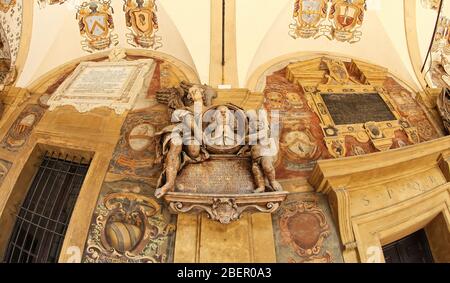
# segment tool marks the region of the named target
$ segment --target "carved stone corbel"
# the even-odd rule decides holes
[[[168,202],[171,212],[176,214],[183,213],[192,213],[196,214],[202,212],[206,212],[208,216],[211,220],[217,221],[223,224],[227,224],[239,220],[243,213],[247,211],[250,212],[271,213],[275,212],[286,198],[288,193],[283,192],[252,194],[238,195],[240,194],[228,195],[207,195],[187,193],[169,192],[164,197],[166,202]]]

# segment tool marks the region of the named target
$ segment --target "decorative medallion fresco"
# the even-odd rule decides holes
[[[275,239],[277,262],[290,263],[322,263],[343,262],[338,234],[333,222],[328,204],[324,196],[317,194],[290,194],[279,210],[273,216],[273,223]]]
[[[284,179],[295,177],[306,177],[313,168],[317,159],[325,159],[331,157],[322,141],[324,137],[320,125],[320,121],[317,116],[310,108],[301,88],[297,85],[290,82],[286,77],[286,70],[284,69],[267,77],[266,83],[266,87],[264,91],[265,99],[264,106],[269,111],[274,110],[278,110],[280,114],[280,127],[281,131],[280,140],[280,151],[275,165],[277,170],[277,177]]]
[[[294,8],[293,22],[290,26],[290,30],[289,34],[295,39],[300,38],[318,38],[323,36],[331,40],[334,39],[343,42],[355,43],[361,40],[362,33],[360,30],[364,20],[364,14],[367,9],[365,0],[296,0]]]
[[[156,177],[161,170],[161,166],[155,165],[156,152],[155,154],[156,139],[155,135],[166,125],[170,122],[167,112],[145,111],[130,113],[127,117],[122,127],[120,138],[113,155],[110,165],[110,172],[120,174],[125,174],[142,177]]]
[[[0,186],[1,186],[9,171],[12,165],[12,162],[6,160],[0,159]]]
[[[173,247],[175,236],[176,218],[167,211],[163,204],[153,197],[155,188],[146,181],[138,179],[125,178],[117,181],[106,181],[103,185],[89,234],[83,259],[83,262],[92,263],[164,263],[173,261]]]
[[[118,44],[118,35],[113,32],[114,31],[113,10],[111,6],[111,0],[98,0],[94,1],[84,2],[78,7],[76,18],[78,21],[80,33],[84,39],[81,42],[83,50],[91,53],[95,51],[103,50]]]
[[[162,48],[161,37],[156,35],[158,29],[157,6],[154,0],[124,0],[124,7],[126,24],[130,31],[127,35],[127,40],[130,45],[137,47],[155,49]]]
[[[17,151],[26,143],[34,128],[38,124],[44,113],[45,109],[38,105],[27,105],[13,124],[1,143],[1,147],[13,152]]]

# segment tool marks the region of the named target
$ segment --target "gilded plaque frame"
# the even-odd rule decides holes
[[[407,121],[403,120],[400,114],[395,108],[385,89],[379,86],[363,85],[328,85],[320,84],[316,87],[310,86],[305,86],[304,88],[309,107],[317,114],[320,120],[325,142],[328,149],[331,155],[336,158],[345,157],[347,153],[345,142],[346,136],[353,136],[358,142],[365,143],[371,142],[378,150],[383,151],[389,150],[392,146],[396,131],[400,130],[406,133],[410,142],[415,145],[419,140],[416,128],[412,127]],[[344,95],[349,94],[360,94],[375,93],[379,95],[396,119],[379,122],[369,121],[365,123],[361,123],[341,125],[336,124],[322,97],[323,93]]]

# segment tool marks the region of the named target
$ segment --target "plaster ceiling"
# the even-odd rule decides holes
[[[368,8],[362,29],[363,35],[360,42],[353,44],[331,41],[325,38],[313,39],[293,39],[287,34],[290,26],[295,0],[236,0],[236,32],[237,66],[240,87],[245,87],[249,78],[259,67],[276,58],[292,54],[308,53],[327,54],[334,54],[371,62],[387,68],[412,87],[418,89],[419,87],[410,59],[405,28],[405,13],[404,0],[368,0]],[[210,29],[210,0],[158,0],[157,4],[159,9],[158,16],[160,28],[158,35],[162,37],[163,47],[158,50],[177,58],[196,70],[202,83],[208,83],[209,71],[211,34]],[[18,80],[17,86],[25,87],[50,70],[64,63],[89,54],[81,50],[79,30],[75,15],[74,0],[62,5],[51,5],[41,10],[35,2],[33,9],[33,24],[31,28],[31,42],[25,67]],[[418,37],[418,46],[424,60],[432,35],[437,15],[436,11],[424,9],[420,4],[420,0],[406,0],[416,2],[416,30]],[[133,48],[126,43],[126,27],[122,9],[122,1],[113,0],[115,31],[119,36],[119,47]]]

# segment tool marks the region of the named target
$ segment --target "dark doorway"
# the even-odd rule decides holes
[[[433,263],[433,258],[430,249],[428,241],[424,230],[419,230],[419,231],[400,240],[383,247],[383,251],[385,258],[386,263]]]
[[[53,263],[58,261],[59,256],[71,215],[89,166],[89,162],[81,158],[64,156],[52,153],[46,153],[32,182],[25,199],[19,211],[8,246],[4,262],[17,263]]]

